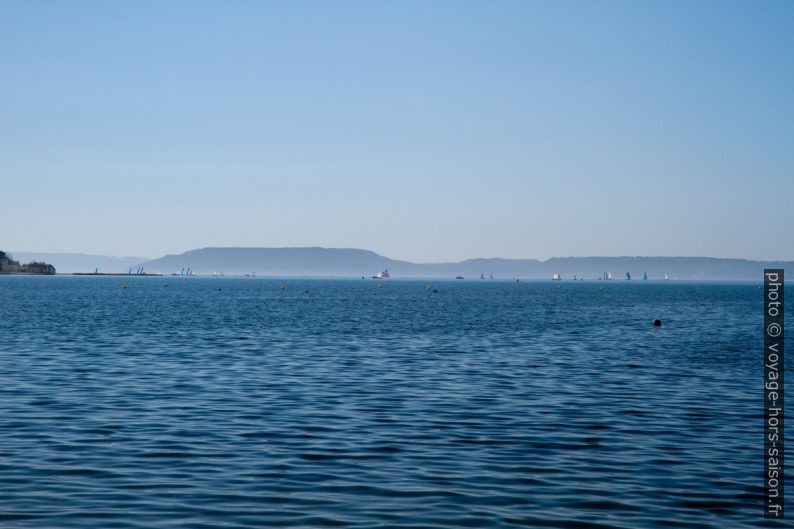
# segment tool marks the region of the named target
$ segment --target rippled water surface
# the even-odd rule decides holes
[[[0,526],[69,528],[162,527],[204,528],[283,527],[442,527],[762,527],[762,292],[757,284],[651,282],[553,282],[444,281],[427,290],[425,281],[373,280],[284,280],[286,289],[275,279],[0,277]],[[654,318],[665,320],[661,329],[651,326]]]

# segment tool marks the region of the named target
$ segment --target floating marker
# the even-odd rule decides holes
[[[659,319],[655,319],[653,323],[654,326],[656,327],[660,327],[662,325],[662,321]]]

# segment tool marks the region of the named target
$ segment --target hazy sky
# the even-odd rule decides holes
[[[67,251],[152,257],[205,246],[323,246],[368,248],[395,258],[430,261],[486,256],[545,258],[558,255],[697,255],[794,260],[794,2],[597,2],[467,1],[376,2],[228,1],[32,2],[0,1],[0,249],[15,251]]]

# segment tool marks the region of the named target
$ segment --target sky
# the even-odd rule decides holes
[[[369,249],[393,258],[429,262],[481,257],[539,258],[600,255],[697,256],[794,260],[794,2],[556,1],[238,1],[32,2],[0,0],[0,250],[74,252],[153,257],[209,246],[319,246]]]

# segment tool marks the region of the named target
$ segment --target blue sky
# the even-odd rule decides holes
[[[0,249],[14,251],[67,251],[152,257],[205,246],[324,246],[369,248],[394,258],[431,261],[487,256],[542,258],[564,255],[696,255],[794,260],[794,2],[465,2],[219,2],[4,2],[0,2]]]

